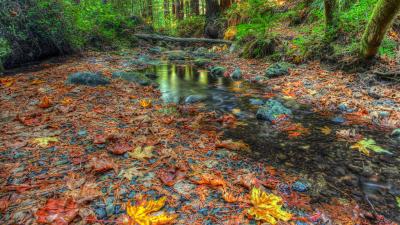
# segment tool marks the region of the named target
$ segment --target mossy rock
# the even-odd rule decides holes
[[[97,86],[106,85],[110,83],[109,79],[105,77],[100,73],[84,72],[78,72],[69,75],[66,82],[68,84],[74,84],[92,86]]]
[[[223,76],[226,70],[226,68],[221,66],[215,66],[211,68],[210,69],[210,74],[213,76]]]
[[[269,67],[268,67],[265,73],[265,76],[269,78],[272,78],[281,76],[289,74],[289,68],[292,68],[293,66],[292,64],[283,62],[278,63],[273,64]]]
[[[148,86],[154,83],[153,82],[153,81],[143,74],[138,72],[132,72],[116,71],[118,72],[113,72],[112,77],[113,78],[117,79],[121,79],[125,80],[129,82],[134,82],[139,84],[143,86]]]
[[[242,57],[249,58],[263,58],[267,56],[271,55],[275,53],[275,50],[278,44],[276,38],[267,38],[263,39],[255,38],[254,40],[247,42],[244,46],[243,51],[241,54]]]
[[[211,60],[202,58],[197,58],[199,59],[195,59],[193,62],[195,66],[196,65],[198,67],[204,67],[211,63]]]

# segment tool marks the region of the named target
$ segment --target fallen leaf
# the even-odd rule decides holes
[[[392,154],[391,152],[375,144],[377,143],[372,139],[366,139],[366,138],[358,142],[350,147],[352,149],[356,149],[361,152],[368,156],[370,156],[370,151],[368,150],[371,150],[377,153],[383,153]]]
[[[264,221],[273,225],[277,223],[279,219],[286,222],[293,218],[291,214],[282,210],[282,200],[280,197],[273,194],[269,194],[257,188],[253,188],[251,191],[251,198],[250,200],[253,206],[246,212],[257,220]]]
[[[102,196],[102,191],[101,193],[100,189],[96,183],[88,182],[86,182],[82,187],[77,189],[71,190],[65,193],[65,195],[74,199],[75,201],[80,202],[85,202],[90,201],[100,196]]]
[[[123,177],[130,181],[136,176],[140,177],[144,176],[144,172],[138,170],[137,168],[134,167],[121,171],[122,178]]]
[[[64,99],[59,102],[63,105],[66,106],[70,105],[73,101],[73,99],[68,97],[65,97]]]
[[[225,187],[228,185],[226,181],[220,176],[209,174],[201,174],[199,177],[199,179],[193,179],[192,181],[197,184],[200,185],[208,185],[214,187]]]
[[[111,158],[110,158],[106,155],[100,155],[102,156],[97,156],[91,157],[91,158],[88,165],[91,170],[96,173],[101,173],[115,168],[116,166]]]
[[[42,137],[40,138],[35,138],[31,141],[35,144],[43,148],[48,147],[49,144],[54,143],[59,141],[58,138],[54,137]]]
[[[168,169],[163,169],[159,171],[158,172],[157,174],[160,179],[164,184],[168,186],[172,186],[178,181],[185,177],[185,173],[184,171],[179,169],[180,168],[170,168]]]
[[[78,210],[78,205],[71,197],[66,199],[48,199],[44,207],[43,207],[36,212],[37,222],[40,224],[44,224],[63,225],[68,224],[73,221],[78,214],[79,208]]]
[[[140,106],[142,106],[144,108],[148,108],[152,106],[152,101],[149,99],[141,99],[139,102]]]
[[[49,97],[45,96],[41,99],[41,100],[39,104],[38,105],[39,107],[44,109],[47,108],[51,107],[52,103],[51,99]]]
[[[242,150],[243,151],[250,152],[250,148],[249,145],[248,145],[242,141],[238,141],[226,140],[219,143],[217,143],[216,146],[218,148],[225,148],[231,150],[238,151]]]
[[[14,79],[10,78],[1,78],[0,81],[0,83],[6,87],[9,87],[13,85],[15,81]]]
[[[331,134],[332,131],[329,127],[325,126],[320,128],[319,128],[322,134],[323,133],[324,135],[328,135]]]
[[[131,225],[160,225],[169,224],[173,223],[178,216],[177,214],[168,214],[160,210],[164,207],[166,201],[166,197],[163,197],[157,200],[146,200],[140,199],[133,207],[129,200],[126,210],[129,217],[129,221],[124,221],[124,224]]]
[[[130,157],[141,160],[148,159],[154,157],[153,151],[152,153],[154,147],[152,146],[147,146],[143,148],[139,146],[132,152],[130,152],[128,153]]]
[[[108,146],[107,149],[109,152],[118,155],[122,155],[126,153],[127,152],[133,148],[127,143],[119,142],[116,143],[113,143]]]

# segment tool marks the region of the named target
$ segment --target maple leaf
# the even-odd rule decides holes
[[[131,148],[131,146],[127,143],[123,143],[117,142],[119,143],[114,143],[109,145],[107,148],[107,150],[111,153],[118,155],[122,155],[129,151]]]
[[[370,151],[368,150],[371,150],[377,153],[383,153],[392,154],[391,152],[375,144],[377,143],[372,139],[364,139],[349,147],[352,149],[356,149],[361,152],[368,156],[370,156]]]
[[[282,210],[281,205],[282,200],[280,197],[273,194],[268,194],[257,188],[253,188],[251,191],[251,202],[253,206],[246,212],[257,220],[261,220],[269,223],[273,225],[277,223],[278,220],[288,221],[292,218],[291,214]]]
[[[154,157],[154,154],[152,152],[154,147],[152,146],[147,146],[143,148],[142,147],[138,147],[132,152],[130,152],[128,153],[130,157],[137,159],[142,160]]]
[[[41,100],[39,104],[38,105],[39,107],[45,109],[45,108],[49,108],[52,104],[51,99],[49,97],[45,96],[41,99]]]
[[[140,177],[144,176],[144,172],[138,170],[137,168],[134,167],[121,171],[120,175],[130,181],[136,176]]]
[[[139,102],[140,105],[144,108],[148,108],[152,106],[152,101],[149,99],[141,99]]]
[[[77,188],[69,191],[65,193],[65,195],[72,198],[78,202],[83,202],[90,201],[100,196],[102,196],[102,193],[96,183],[86,182],[81,188]]]
[[[329,127],[325,126],[320,128],[319,128],[322,134],[323,133],[325,135],[329,135],[332,131]]]
[[[13,78],[1,78],[0,81],[1,84],[7,87],[9,87],[13,85],[15,81]]]
[[[37,222],[40,224],[45,224],[62,225],[69,224],[78,214],[79,209],[77,203],[71,198],[66,199],[48,199],[44,207],[40,209],[36,212]]]
[[[129,221],[124,221],[124,224],[131,225],[159,225],[170,224],[179,216],[176,214],[167,214],[160,210],[164,207],[166,200],[165,196],[157,200],[149,200],[149,201],[141,199],[136,205],[132,206],[129,200],[126,210],[129,217]]]
[[[88,164],[88,167],[93,171],[96,173],[101,173],[115,168],[116,166],[111,158],[110,158],[106,155],[100,155],[99,157],[95,156],[91,158]]]
[[[237,151],[242,150],[248,152],[250,152],[250,148],[249,145],[248,145],[242,141],[237,141],[227,140],[225,141],[220,142],[222,143],[217,143],[216,146],[218,148],[225,148],[231,150]]]
[[[65,106],[70,105],[73,101],[73,99],[68,97],[65,97],[64,99],[60,101],[61,104]]]
[[[35,144],[43,148],[47,147],[50,143],[54,143],[59,141],[58,138],[54,137],[42,137],[40,138],[35,138],[31,141]]]

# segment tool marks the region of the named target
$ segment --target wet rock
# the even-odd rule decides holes
[[[271,78],[277,77],[289,74],[289,68],[292,66],[288,63],[276,63],[274,64],[273,64],[266,70],[265,75],[266,77]]]
[[[150,48],[149,47],[149,52],[153,54],[160,54],[163,50],[163,48],[158,46]]]
[[[287,159],[288,158],[287,155],[283,154],[284,153],[279,153],[277,156],[278,159],[283,161]]]
[[[84,72],[78,72],[69,75],[66,82],[68,84],[73,84],[82,85],[93,86],[106,85],[110,84],[110,83],[109,79],[105,77],[101,74],[100,73]]]
[[[158,65],[162,62],[158,60],[153,60],[147,55],[139,55],[137,59],[131,60],[128,62],[123,64],[124,66],[139,65]]]
[[[193,61],[194,65],[196,65],[198,67],[204,67],[211,63],[211,60],[203,58],[199,58]]]
[[[333,120],[330,120],[336,124],[341,124],[347,121],[343,118],[344,117],[338,116],[331,119]]]
[[[143,74],[136,72],[130,72],[118,71],[112,73],[112,78],[118,79],[122,79],[130,82],[134,82],[139,84],[143,86],[147,86],[153,83],[153,81]]]
[[[261,99],[255,99],[253,98],[249,100],[250,102],[250,104],[255,105],[263,105],[264,103],[265,102]]]
[[[213,76],[223,76],[226,70],[226,68],[224,67],[219,66],[214,66],[216,67],[212,67],[210,70],[210,74]]]
[[[180,50],[176,50],[174,51],[168,51],[164,53],[166,53],[169,60],[185,60],[186,58],[186,52]]]
[[[391,137],[396,140],[399,141],[400,141],[400,128],[396,128],[398,129],[394,129],[391,134]]]
[[[296,182],[292,184],[292,189],[298,192],[305,192],[309,190],[310,185],[304,182],[300,181],[296,181]]]
[[[231,78],[237,80],[241,79],[242,78],[242,74],[240,68],[236,68],[230,75]]]
[[[333,172],[335,175],[339,176],[343,176],[347,173],[346,172],[345,168],[341,167],[336,167]]]
[[[349,109],[346,103],[341,103],[338,105],[338,109],[341,111],[344,111],[345,112]]]
[[[185,100],[185,104],[191,104],[201,102],[207,99],[207,96],[203,95],[189,95],[191,96],[187,96]]]
[[[271,122],[276,120],[280,117],[285,115],[288,116],[292,115],[292,111],[284,106],[278,101],[270,99],[263,106],[259,108],[256,115],[257,119],[266,120],[271,121]]]
[[[151,72],[146,72],[145,75],[147,77],[150,79],[155,79],[159,76],[155,73]]]

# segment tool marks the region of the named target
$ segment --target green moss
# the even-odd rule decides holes
[[[396,57],[396,51],[398,44],[397,42],[388,38],[385,38],[382,42],[382,43],[379,49],[379,52],[378,52],[380,56],[384,56],[388,57],[392,59]]]

